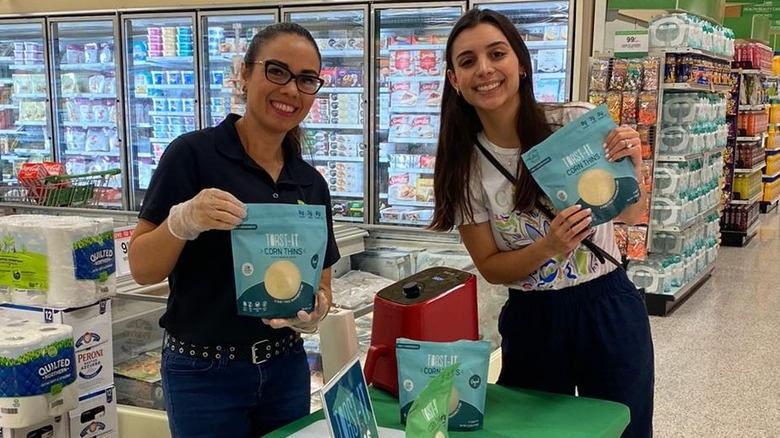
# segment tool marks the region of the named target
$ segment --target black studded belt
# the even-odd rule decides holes
[[[165,336],[164,348],[182,355],[210,360],[214,359],[218,360],[225,357],[229,360],[247,360],[257,365],[287,354],[298,344],[302,342],[299,334],[295,333],[283,338],[262,340],[248,346],[202,346],[179,340],[169,334]]]

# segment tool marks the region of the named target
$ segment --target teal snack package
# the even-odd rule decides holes
[[[396,353],[398,369],[401,423],[406,423],[410,408],[428,382],[449,366],[456,364],[453,389],[449,407],[449,430],[465,431],[482,429],[483,425],[489,361],[490,355],[490,343],[482,341],[428,342],[400,338],[396,339]]]
[[[408,413],[405,430],[405,436],[409,438],[448,438],[448,420],[453,400],[454,378],[459,365],[456,363],[445,368],[426,385],[411,405]]]
[[[248,204],[245,221],[231,232],[234,273],[238,314],[263,318],[294,317],[300,309],[311,313],[314,305],[314,296],[319,287],[328,235],[325,206],[286,204]]]
[[[603,146],[606,137],[616,126],[610,115],[606,105],[602,104],[579,117],[555,132],[549,137],[522,155],[522,159],[536,181],[558,211],[576,204],[592,210],[592,227],[607,222],[640,199],[640,189],[631,160],[626,157],[618,161],[610,163],[606,158],[606,152]]]

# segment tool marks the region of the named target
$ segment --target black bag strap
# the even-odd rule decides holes
[[[586,239],[580,242],[593,253],[602,264],[608,261],[614,264],[620,269],[624,269],[622,263],[602,248],[590,240]],[[481,143],[478,139],[475,143],[481,152],[495,168],[505,176],[509,182],[516,186],[518,180],[501,164],[497,160]],[[552,221],[555,216],[551,210],[537,199],[534,206]]]

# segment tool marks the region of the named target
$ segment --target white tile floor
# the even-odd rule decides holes
[[[720,249],[718,263],[712,277],[692,297],[668,317],[651,317],[656,356],[655,438],[738,438],[780,438],[780,213],[776,210],[761,216],[762,225],[756,238],[743,248],[724,247]]]

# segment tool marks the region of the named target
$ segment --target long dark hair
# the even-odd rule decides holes
[[[441,231],[452,230],[461,211],[465,222],[473,219],[469,183],[474,176],[472,166],[479,152],[475,147],[478,133],[483,129],[475,108],[459,95],[455,91],[449,80],[445,80],[442,98],[442,109],[434,175],[434,188],[435,206],[430,229]],[[446,68],[454,71],[452,44],[462,32],[483,23],[489,24],[500,30],[507,39],[527,76],[519,84],[520,104],[515,128],[521,141],[521,152],[525,152],[547,138],[552,132],[542,107],[536,102],[532,85],[533,70],[528,50],[516,28],[508,18],[497,12],[487,9],[472,9],[463,15],[455,25],[448,38],[446,48]],[[542,192],[521,161],[514,200],[514,209],[529,212]]]
[[[259,31],[252,39],[243,60],[250,75],[256,64],[252,63],[256,58],[263,47],[277,37],[284,35],[294,35],[299,36],[309,41],[316,51],[321,66],[322,59],[319,49],[315,40],[308,30],[296,23],[288,22],[280,22],[268,26]],[[303,137],[300,125],[297,126],[288,131],[283,140],[282,144],[282,148],[285,159],[302,156],[302,149]]]

